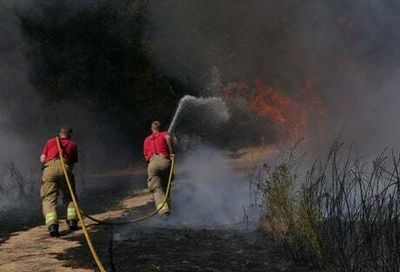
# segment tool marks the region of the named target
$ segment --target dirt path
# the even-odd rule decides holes
[[[60,220],[60,238],[50,238],[42,221],[40,210],[34,209],[29,213],[29,221],[26,225],[24,220],[11,221],[3,225],[0,234],[0,271],[95,271],[81,230],[71,233],[64,222]],[[111,220],[123,217],[126,213],[136,217],[139,213],[150,209],[151,197],[145,189],[139,189],[144,187],[143,181],[145,177],[141,176],[136,177],[110,178],[97,179],[88,184],[81,194],[81,205],[89,213],[102,220]],[[98,248],[101,255],[107,257],[107,245],[110,235],[105,232],[107,228],[95,225],[91,220],[86,220],[92,233],[93,239]],[[17,211],[21,218],[28,215]],[[82,259],[90,259],[86,262],[82,263]],[[22,231],[12,231],[23,229]],[[72,249],[74,253],[69,253]]]
[[[202,230],[165,228],[157,227],[157,223],[151,227],[140,225],[134,225],[118,227],[100,226],[88,220],[93,240],[108,271],[287,271],[309,271],[305,269],[296,268],[283,260],[280,256],[270,238],[257,231],[249,232],[243,232],[231,230]],[[45,226],[39,225],[31,227],[25,230],[8,234],[0,247],[0,271],[8,272],[17,271],[97,271],[83,238],[82,230],[70,233],[64,223],[60,225],[61,233],[61,238],[49,238]],[[144,188],[143,177],[136,177],[136,183],[130,178],[117,180],[103,179],[109,186],[100,186],[103,191],[93,191],[81,199],[82,205],[90,213],[103,220],[119,220],[129,217],[133,218],[153,210],[152,198]]]

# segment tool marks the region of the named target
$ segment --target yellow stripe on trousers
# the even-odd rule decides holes
[[[77,220],[77,212],[75,208],[68,208],[67,211],[67,220]]]
[[[45,219],[46,225],[51,224],[49,223],[56,224],[57,224],[58,220],[58,217],[56,212],[50,212],[45,215]]]

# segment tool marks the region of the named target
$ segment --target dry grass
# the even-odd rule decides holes
[[[28,176],[23,174],[23,173],[14,163],[11,162],[0,165],[0,200],[1,198],[0,207],[4,209],[15,207],[20,207],[25,205],[29,205],[30,202],[38,197],[38,187],[40,183],[33,178],[33,175]]]
[[[262,180],[259,187],[262,192],[265,211],[264,223],[265,229],[276,237],[295,260],[312,264],[324,270],[333,271],[400,271],[400,179],[399,168],[400,158],[393,153],[383,152],[371,163],[365,163],[358,159],[352,159],[351,152],[344,153],[342,144],[338,141],[333,146],[327,158],[323,161],[316,162],[307,173],[304,178],[298,178],[295,174],[295,165],[291,159],[269,169],[266,178]]]

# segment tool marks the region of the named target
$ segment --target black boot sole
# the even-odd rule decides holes
[[[49,235],[52,237],[59,237],[59,235],[58,226],[54,225],[53,225],[49,227]]]
[[[79,229],[77,221],[74,220],[73,222],[69,221],[68,224],[70,232],[71,231],[75,231]]]

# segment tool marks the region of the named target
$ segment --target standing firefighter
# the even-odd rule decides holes
[[[61,163],[61,158],[64,162],[67,173],[74,191],[75,191],[75,185],[74,176],[72,170],[74,165],[78,160],[78,154],[77,145],[71,140],[72,134],[72,129],[67,126],[63,126],[59,133],[59,141],[62,153],[62,159],[59,153],[57,142],[57,138],[52,138],[47,141],[39,160],[43,163],[43,172],[41,186],[41,193],[43,212],[50,236],[58,236],[58,224],[57,203],[59,191],[61,190],[63,195],[63,201],[67,209],[67,221],[70,230],[78,230],[77,221],[78,223],[77,213],[70,194]]]
[[[168,132],[166,131],[160,131],[161,123],[158,121],[154,121],[151,125],[152,134],[147,137],[144,142],[144,154],[145,158],[148,163],[148,186],[154,197],[155,204],[159,214],[169,214],[170,211],[168,203],[163,204],[165,197],[165,192],[168,181],[169,173],[171,165],[171,159],[175,157],[172,140]]]

